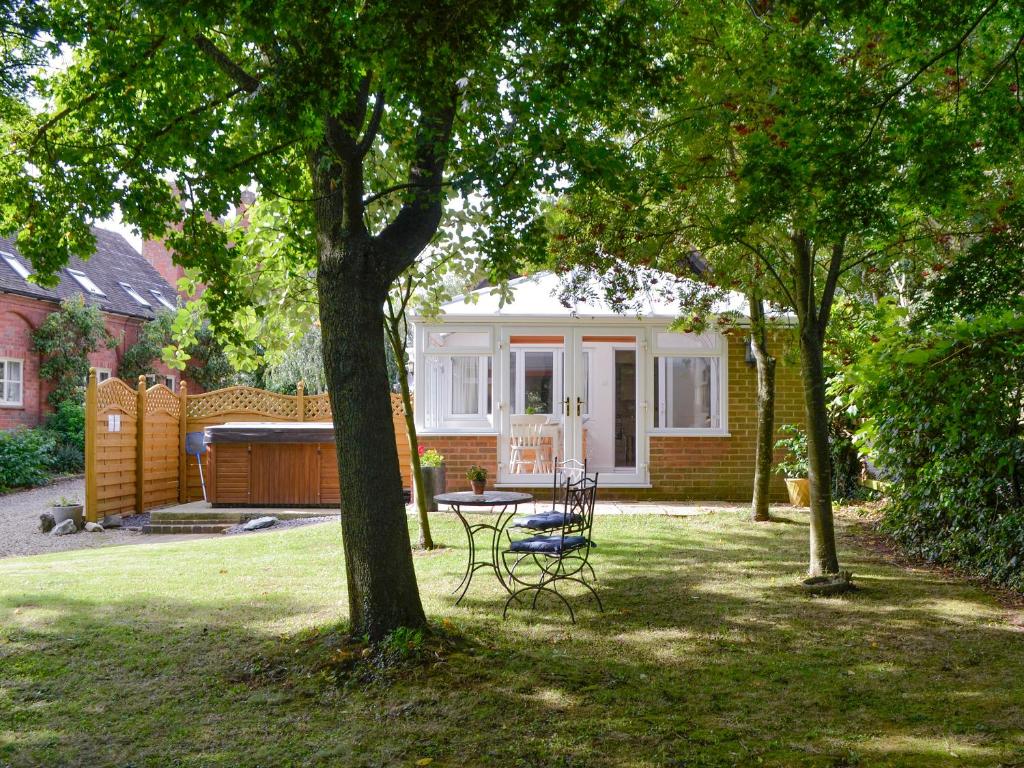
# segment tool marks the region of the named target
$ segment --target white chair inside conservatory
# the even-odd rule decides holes
[[[548,416],[541,414],[527,414],[523,415],[511,415],[510,420],[510,472],[514,474],[522,472],[543,473],[552,471],[552,443],[544,436],[544,428],[548,421]]]

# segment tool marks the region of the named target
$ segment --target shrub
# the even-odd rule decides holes
[[[13,488],[37,486],[45,483],[49,478],[47,468],[51,459],[51,452],[54,446],[54,440],[45,430],[35,429],[18,429],[13,431],[0,431],[0,491],[5,491]]]
[[[67,400],[60,403],[56,411],[47,418],[46,427],[54,440],[54,447],[50,454],[50,469],[63,473],[74,473],[84,471],[85,410],[83,403]]]
[[[775,444],[775,449],[785,449],[787,453],[783,460],[776,465],[776,471],[788,478],[806,478],[808,474],[808,458],[807,437],[805,432],[797,426],[787,424],[780,427],[779,432],[790,436],[779,439]]]
[[[906,328],[897,320],[890,331],[878,338],[875,351],[860,361],[854,370],[854,398],[869,416],[858,436],[891,483],[883,526],[904,548],[930,561],[956,565],[1018,589],[1024,588],[1024,429],[1022,414],[1024,371],[1024,306],[934,323],[927,327]]]

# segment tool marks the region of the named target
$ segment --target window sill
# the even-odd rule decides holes
[[[664,437],[705,437],[728,438],[732,436],[730,432],[726,430],[694,429],[653,429],[649,431],[649,435],[653,437],[663,436]]]
[[[6,403],[0,402],[0,409],[23,410],[25,407],[23,403]]]
[[[490,427],[483,427],[479,428],[460,428],[438,429],[417,429],[417,437],[423,437],[462,436],[497,436],[498,432]]]

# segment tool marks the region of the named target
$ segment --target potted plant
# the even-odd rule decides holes
[[[56,526],[65,520],[70,519],[74,521],[77,530],[81,530],[84,526],[84,509],[83,504],[76,499],[70,499],[62,496],[59,500],[51,501],[50,512]]]
[[[419,452],[421,474],[428,511],[437,511],[438,507],[434,497],[446,492],[446,468],[443,456],[435,449],[425,449],[424,446],[419,446]]]
[[[805,432],[795,425],[784,425],[779,428],[780,433],[788,435],[775,443],[775,449],[785,449],[787,453],[782,461],[776,466],[776,470],[784,476],[791,505],[806,507],[810,505],[808,465],[807,438]]]
[[[486,469],[478,465],[472,465],[466,473],[467,478],[471,484],[473,492],[477,495],[483,495],[485,491],[487,478],[488,474]]]

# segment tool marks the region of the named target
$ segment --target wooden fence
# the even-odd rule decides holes
[[[86,517],[94,521],[115,513],[130,514],[168,505],[203,499],[196,457],[185,454],[185,435],[208,426],[230,422],[278,422],[331,421],[328,395],[306,396],[301,381],[294,397],[244,386],[231,387],[191,396],[183,380],[176,394],[160,383],[148,388],[143,376],[135,389],[115,377],[97,383],[95,369],[90,370],[86,395]],[[392,414],[403,484],[411,488],[411,464],[401,396],[392,393]]]

